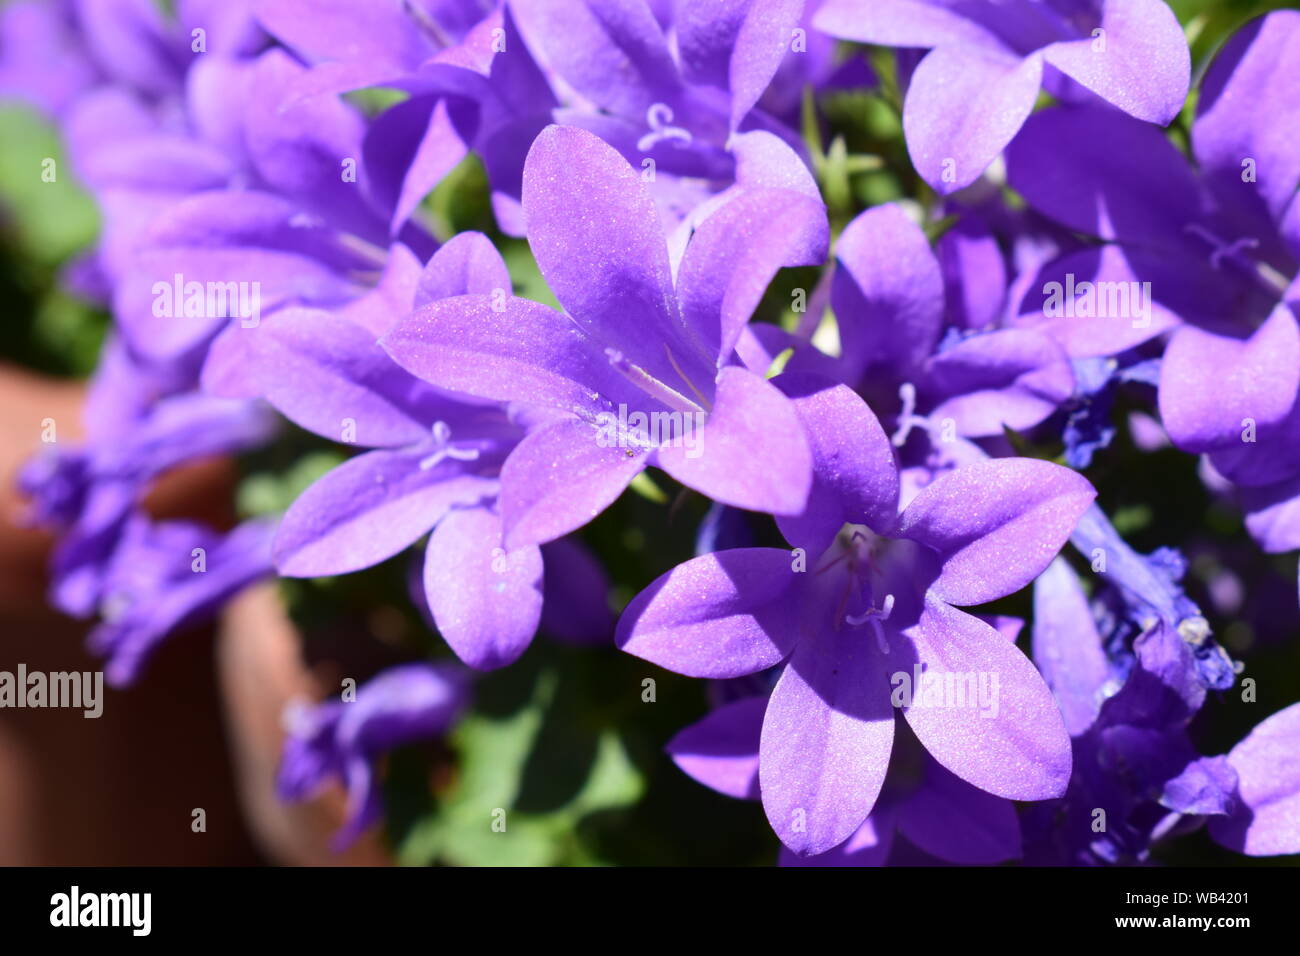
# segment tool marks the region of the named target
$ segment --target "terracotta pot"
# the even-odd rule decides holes
[[[343,820],[344,794],[335,786],[305,805],[284,806],[272,789],[282,740],[280,710],[294,696],[318,697],[320,688],[301,658],[301,641],[278,602],[274,586],[264,583],[234,601],[219,626],[173,634],[151,661],[137,686],[120,692],[106,687],[102,717],[87,720],[79,710],[0,709],[0,865],[249,864],[383,864],[388,860],[377,838],[369,837],[342,856],[328,850],[329,839]],[[83,648],[87,625],[62,617],[45,604],[51,535],[18,525],[24,507],[13,486],[17,469],[38,448],[42,419],[55,418],[60,441],[77,440],[83,387],[0,365],[0,670],[94,671],[99,665]],[[159,517],[190,517],[228,526],[234,471],[229,462],[211,461],[170,473],[148,496],[148,509]],[[194,833],[191,825],[196,807],[206,812],[206,832]]]

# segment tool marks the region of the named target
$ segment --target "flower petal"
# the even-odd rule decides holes
[[[785,846],[803,857],[827,852],[850,837],[871,812],[885,778],[894,736],[894,714],[890,704],[885,662],[873,644],[858,632],[846,629],[824,633],[800,642],[774,689],[764,719],[760,744],[760,780],[762,801],[767,818]]]
[[[898,515],[899,475],[892,445],[866,403],[847,386],[813,376],[786,372],[771,381],[790,397],[809,438],[813,456],[813,486],[801,515],[779,517],[776,521],[787,541],[818,556],[830,545],[844,523],[866,524],[877,531],[892,527]]]
[[[903,123],[909,153],[918,172],[940,195],[947,195],[975,182],[1014,137],[1034,107],[1042,79],[1042,60],[1037,54],[1020,59],[1004,56],[991,56],[973,47],[944,45],[927,54],[913,74],[904,105]]]
[[[501,507],[507,545],[510,549],[551,541],[584,526],[616,500],[631,480],[645,468],[646,453],[638,450],[603,446],[598,440],[598,430],[588,423],[568,418],[541,428],[524,438],[506,460],[501,471]]]
[[[852,381],[874,365],[898,366],[903,374],[921,363],[933,350],[943,325],[944,289],[940,266],[922,231],[897,204],[885,204],[865,211],[850,222],[838,239],[831,300],[839,325],[842,348]]]
[[[686,343],[675,299],[665,236],[646,185],[618,152],[594,135],[578,127],[549,126],[534,141],[524,166],[523,205],[530,247],[550,288],[571,317],[603,346],[615,348],[661,381],[677,381],[668,348],[689,371],[701,362],[698,343]]]
[[[435,528],[427,546],[423,582],[429,605],[439,632],[465,664],[484,671],[509,665],[525,651],[537,631],[543,604],[543,560],[539,549],[533,545],[506,551],[502,546],[502,524],[500,518],[487,508],[453,509]]]
[[[1258,431],[1265,432],[1279,425],[1291,410],[1300,386],[1300,326],[1288,308],[1280,305],[1265,323],[1246,340],[1236,340],[1188,326],[1179,330],[1167,346],[1161,368],[1159,400],[1162,421],[1173,443],[1185,451],[1198,453],[1241,443],[1247,423],[1252,421]]]
[[[1295,704],[1265,719],[1229,752],[1228,761],[1239,777],[1238,788],[1243,805],[1226,819],[1215,818],[1210,824],[1210,833],[1217,843],[1251,856],[1281,855],[1300,852],[1300,704]]]
[[[1029,583],[1044,570],[1071,534],[1096,493],[1088,481],[1073,471],[1045,461],[1022,458],[1005,458],[972,462],[945,474],[920,491],[904,511],[895,536],[911,538],[936,550],[944,565],[932,588],[937,597],[954,604],[979,604],[1010,594]]]
[[[1057,557],[1034,583],[1033,657],[1060,706],[1066,727],[1071,736],[1080,736],[1094,723],[1104,697],[1104,686],[1109,677],[1108,664],[1087,598],[1077,577],[1065,559]]]
[[[759,746],[764,713],[768,702],[765,696],[755,696],[732,702],[716,709],[701,720],[680,731],[665,748],[680,769],[698,782],[722,794],[740,799],[759,799]]]
[[[418,448],[374,451],[352,458],[313,483],[288,509],[276,534],[274,550],[277,569],[283,577],[311,577],[347,573],[375,565],[403,550],[432,528],[454,504],[472,504],[495,491],[495,481],[453,471],[451,460],[435,468],[420,469],[420,462],[429,452]]]
[[[933,760],[925,760],[925,778],[914,793],[900,804],[897,816],[897,827],[909,841],[930,855],[952,863],[968,865],[988,865],[1019,858],[1021,854],[1021,832],[1013,803],[972,786],[950,772]]]
[[[931,596],[918,623],[907,631],[920,667],[935,680],[967,681],[973,674],[978,686],[991,689],[991,701],[943,700],[946,706],[927,704],[923,688],[914,688],[912,706],[904,708],[904,716],[920,741],[939,763],[970,784],[995,795],[1018,800],[1041,800],[1062,796],[1069,781],[1072,761],[1070,740],[1049,689],[1027,658],[991,627]]]
[[[1050,44],[1042,51],[1045,61],[1093,93],[1139,120],[1166,126],[1178,115],[1187,97],[1190,81],[1190,53],[1187,40],[1175,14],[1163,0],[1104,0],[1099,36]]]
[[[403,369],[433,385],[490,399],[548,405],[568,412],[585,411],[592,417],[619,401],[636,403],[638,394],[613,370],[607,357],[567,318],[550,308],[525,299],[487,295],[467,295],[431,302],[404,318],[380,341],[383,347]]]
[[[793,403],[767,380],[739,366],[729,366],[719,374],[714,407],[702,426],[681,441],[656,449],[654,463],[682,483],[722,503],[749,510],[786,515],[801,513],[805,508],[812,482],[812,455]]]
[[[790,593],[797,580],[790,552],[775,549],[753,548],[716,552],[687,561],[656,580],[632,600],[617,623],[616,640],[621,649],[673,671],[695,677],[728,678],[755,673],[781,662],[798,638],[800,626],[798,603]]]

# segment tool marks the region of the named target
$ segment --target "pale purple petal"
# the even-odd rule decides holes
[[[719,374],[713,408],[702,429],[655,452],[654,463],[682,483],[724,504],[749,510],[789,515],[803,512],[812,482],[812,457],[807,438],[792,402],[768,381],[738,366],[729,366]],[[755,455],[755,448],[764,448],[763,455]]]
[[[493,480],[453,472],[454,461],[446,461],[434,468],[421,469],[420,465],[430,452],[417,446],[397,451],[379,450],[356,456],[320,478],[303,493],[286,512],[275,537],[275,561],[280,575],[291,577],[310,577],[347,573],[371,566],[400,552],[430,530],[455,504],[472,504],[492,494],[497,486]]]
[[[1077,473],[1049,462],[1024,458],[1006,458],[973,462],[941,476],[917,495],[904,511],[895,536],[916,540],[936,550],[944,565],[932,588],[937,597],[954,604],[980,604],[1011,593],[1024,586],[1045,569],[1067,539],[1096,494],[1089,482]]]
[[[1034,107],[1042,77],[1042,60],[1037,54],[1020,59],[1003,56],[994,57],[969,47],[941,46],[928,53],[913,74],[904,105],[904,127],[909,153],[918,172],[939,193],[946,196],[974,182],[1015,136]]]
[[[1060,706],[1066,727],[1071,736],[1080,736],[1094,723],[1105,695],[1104,688],[1109,676],[1109,667],[1087,598],[1077,577],[1065,559],[1057,557],[1034,583],[1033,657]]]
[[[776,519],[786,540],[814,555],[822,554],[845,523],[864,524],[880,532],[892,527],[898,514],[899,476],[892,446],[881,425],[864,401],[850,389],[812,376],[785,373],[772,382],[790,397],[809,437],[813,456],[813,486],[803,513]]]
[[[644,469],[646,454],[644,450],[601,445],[597,428],[583,421],[567,419],[540,428],[524,438],[506,460],[501,471],[501,509],[508,547],[514,548],[551,541],[584,526],[617,499],[634,477]]]
[[[509,665],[525,651],[537,630],[543,602],[543,563],[540,550],[532,545],[506,551],[502,543],[502,520],[487,508],[453,509],[436,527],[427,545],[423,579],[425,591],[438,630],[463,662],[476,669],[487,670]]]
[[[680,731],[666,746],[666,750],[680,769],[698,782],[722,794],[740,799],[759,799],[759,747],[764,714],[769,700],[759,695],[732,702],[713,711],[701,720]]]
[[[775,687],[764,718],[760,746],[760,780],[762,803],[770,824],[786,847],[803,857],[823,853],[844,842],[861,825],[874,806],[887,772],[894,733],[894,713],[889,703],[887,664],[873,643],[854,630],[841,629],[800,642]]]
[[[798,578],[790,552],[775,549],[753,548],[718,552],[697,557],[664,574],[631,601],[617,624],[616,640],[621,649],[673,671],[695,677],[729,678],[755,673],[779,663],[793,647],[800,633],[800,602],[790,593]]]
[[[853,220],[838,239],[832,297],[846,363],[855,375],[874,365],[894,365],[906,370],[918,365],[933,349],[942,328],[944,301],[943,279],[938,263],[922,231],[896,203],[868,209]]]
[[[1220,844],[1253,857],[1300,853],[1300,704],[1295,704],[1265,719],[1229,752],[1228,761],[1239,776],[1239,795],[1244,805],[1229,818],[1211,820],[1210,833]]]
[[[1190,80],[1190,54],[1185,34],[1174,13],[1163,0],[1104,0],[1100,28],[1104,35],[1051,44],[1042,50],[1045,61],[1105,100],[1139,120],[1167,126],[1178,114],[1187,96]]]
[[[1172,441],[1183,450],[1198,453],[1241,442],[1249,420],[1262,432],[1279,425],[1292,409],[1300,383],[1300,328],[1290,310],[1280,305],[1265,323],[1247,339],[1235,340],[1190,327],[1180,328],[1167,346],[1161,369],[1159,400],[1162,421]]]
[[[1062,796],[1069,780],[1072,761],[1070,741],[1057,706],[1041,676],[1025,656],[988,625],[931,597],[918,623],[908,631],[920,667],[940,682],[951,675],[956,683],[974,678],[975,686],[984,692],[975,699],[928,704],[921,688],[913,687],[913,706],[903,709],[909,725],[929,753],[942,765],[967,782],[994,795],[1019,800],[1041,800]]]

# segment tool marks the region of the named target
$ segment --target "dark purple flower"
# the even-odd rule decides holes
[[[469,701],[468,674],[454,665],[419,663],[390,668],[358,687],[354,700],[331,700],[315,705],[291,704],[285,715],[287,733],[278,780],[278,791],[285,801],[305,800],[330,777],[341,779],[348,793],[348,819],[333,841],[336,849],[345,848],[382,815],[382,798],[373,763],[387,750],[444,734],[456,721]]]
[[[273,573],[270,545],[275,522],[262,520],[246,522],[224,535],[192,522],[170,521],[152,523],[140,516],[126,522],[109,558],[102,585],[101,610],[103,621],[89,634],[88,647],[107,659],[104,672],[109,683],[120,687],[134,682],[160,642],[177,629],[204,622],[244,587]]]

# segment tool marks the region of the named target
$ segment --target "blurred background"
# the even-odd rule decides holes
[[[708,710],[708,687],[604,647],[578,649],[541,636],[518,664],[478,680],[472,712],[447,740],[397,750],[384,763],[387,822],[343,854],[328,847],[343,817],[343,793],[334,787],[307,804],[286,807],[273,794],[286,703],[333,694],[343,676],[363,680],[387,665],[449,653],[413,608],[407,584],[409,554],[342,578],[257,585],[234,602],[215,625],[173,634],[132,690],[107,689],[102,718],[87,721],[77,710],[0,710],[0,864],[139,864],[768,865],[779,848],[757,804],[726,799],[687,779],[662,752],[665,742]],[[44,158],[70,169],[52,126],[25,105],[0,101],[0,670],[86,671],[98,666],[82,646],[87,626],[51,612],[44,599],[51,535],[27,526],[13,476],[39,445],[43,419],[58,421],[61,441],[75,440],[85,389],[110,321],[103,307],[69,294],[67,279],[97,235],[98,211],[70,177],[41,181]],[[1250,543],[1236,510],[1206,493],[1192,455],[1136,451],[1127,426],[1131,407],[1115,409],[1120,435],[1087,472],[1118,529],[1139,551],[1177,545],[1190,559],[1189,589],[1225,647],[1255,675],[1267,674],[1254,710],[1210,699],[1193,728],[1203,753],[1223,753],[1268,714],[1300,699],[1295,556],[1269,558]],[[292,429],[272,449],[237,460],[206,461],[169,473],[150,494],[149,509],[157,517],[190,517],[224,528],[243,517],[277,512],[341,457],[336,447]],[[658,492],[629,493],[582,533],[611,575],[610,606],[614,611],[661,573],[693,555],[709,503],[656,474]],[[853,152],[883,156],[884,167],[841,176],[826,193],[839,222],[866,205],[918,194],[893,109],[885,93],[832,96],[822,107]],[[525,244],[495,230],[482,168],[471,157],[424,202],[442,237],[471,228],[499,241],[520,295],[552,302]],[[1226,0],[1173,0],[1191,40],[1196,65],[1250,15],[1287,4]],[[1161,863],[1268,866],[1297,860],[1249,860],[1219,848],[1199,832],[1158,851]],[[759,320],[781,321],[791,288],[809,287],[816,274],[795,270],[779,276]],[[731,513],[726,532],[764,543],[777,540],[770,521]],[[484,807],[510,808],[510,830],[500,835],[481,825]],[[1029,617],[1027,591],[990,609]],[[192,830],[193,810],[205,810],[206,832]],[[641,699],[647,677],[657,681],[654,703]],[[904,858],[924,864],[923,853],[903,847]]]

